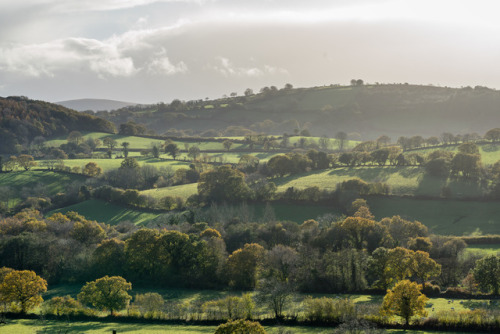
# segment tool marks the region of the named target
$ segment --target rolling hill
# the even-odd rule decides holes
[[[358,140],[374,139],[384,134],[390,136],[394,141],[400,136],[437,136],[444,132],[450,132],[460,134],[477,132],[482,135],[488,130],[499,125],[500,92],[484,87],[455,88],[399,84],[389,85],[340,86],[329,86],[309,88],[265,90],[258,94],[226,98],[210,101],[199,100],[186,102],[175,100],[170,103],[122,109],[109,113],[98,114],[118,125],[132,119],[161,134],[170,129],[177,131],[184,131],[189,134],[217,133],[221,135],[244,135],[250,131],[277,135],[307,129],[312,135],[333,137],[339,130],[348,133],[351,139]]]
[[[104,99],[76,99],[74,100],[70,100],[57,102],[55,103],[71,109],[79,111],[84,111],[91,110],[93,111],[114,110],[130,106],[137,105],[137,103],[119,101]]]
[[[17,145],[22,145],[26,148],[35,137],[41,136],[45,138],[64,135],[74,130],[83,131],[98,131],[112,133],[115,131],[113,124],[106,120],[97,117],[72,110],[59,105],[41,101],[32,100],[25,97],[12,97],[4,98],[0,97],[0,153],[13,153],[17,151]]]

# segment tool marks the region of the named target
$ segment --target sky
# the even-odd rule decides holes
[[[185,100],[223,97],[234,92],[241,95],[247,87],[257,91],[262,87],[274,85],[280,88],[290,82],[295,88],[349,83],[351,79],[361,79],[368,83],[406,83],[456,87],[480,85],[500,89],[500,1],[494,0],[193,0],[0,0],[0,96],[22,95],[52,102],[84,98],[99,98],[141,103],[169,102],[177,98]]]

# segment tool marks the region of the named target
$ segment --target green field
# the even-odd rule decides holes
[[[372,212],[377,219],[399,215],[407,219],[420,221],[428,227],[431,233],[443,235],[467,235],[500,234],[500,207],[497,202],[457,201],[459,200],[430,200],[399,198],[369,198],[367,202]]]
[[[466,252],[480,256],[495,255],[500,255],[500,245],[498,244],[473,244],[468,246],[466,249]]]
[[[153,197],[159,199],[168,196],[177,196],[186,199],[193,194],[197,194],[198,190],[197,189],[198,183],[187,184],[167,187],[158,188],[141,191],[141,194]]]
[[[11,207],[18,203],[23,195],[30,196],[52,196],[60,192],[65,192],[71,184],[80,184],[85,182],[86,176],[47,171],[31,171],[16,171],[5,173],[0,173],[0,187],[9,187],[11,193],[8,194],[8,206]]]
[[[496,144],[477,144],[480,152],[483,165],[491,165],[500,160],[500,145]],[[458,152],[458,146],[448,146],[450,147],[438,148],[431,148],[427,149],[425,148],[416,150],[408,151],[408,154],[413,152],[418,153],[422,153],[420,154],[426,155],[433,151],[438,150],[443,150],[450,151],[455,153]]]
[[[112,225],[115,225],[123,221],[129,221],[135,224],[141,224],[154,219],[158,217],[161,214],[140,211],[126,208],[110,203],[98,200],[89,200],[60,209],[52,211],[47,213],[47,216],[57,212],[65,213],[69,211],[75,211],[84,216],[90,220],[94,220]]]
[[[94,162],[105,171],[119,168],[123,159],[65,159],[64,162],[65,166],[71,167],[78,167],[82,168],[89,162]],[[170,160],[158,159],[150,157],[141,157],[135,156],[136,160],[141,166],[148,165],[154,166],[158,168],[163,167],[170,167],[175,170],[181,168],[188,168],[190,163],[185,161],[175,160]]]
[[[150,149],[153,144],[158,145],[164,144],[165,140],[122,135],[96,132],[83,134],[83,138],[86,139],[90,138],[102,140],[107,137],[114,139],[118,144],[114,151],[119,151],[122,149],[121,144],[123,142],[127,142],[130,144],[129,149]],[[201,141],[197,142],[177,140],[173,142],[178,145],[181,150],[185,150],[185,142],[189,147],[194,146],[198,146],[201,151],[210,150],[215,150],[226,151],[223,146],[222,142],[212,141]],[[46,141],[46,146],[51,147],[58,147],[62,144],[68,143],[66,137],[62,137]],[[234,143],[231,147],[232,150],[242,148],[246,148],[247,144]],[[242,137],[234,137],[234,140],[243,139]],[[233,138],[228,138],[226,139],[230,140]],[[100,147],[104,147],[102,144]]]
[[[151,324],[137,323],[119,323],[99,322],[95,321],[91,322],[71,322],[44,320],[8,320],[6,324],[0,326],[0,332],[7,334],[38,334],[45,333],[49,334],[54,333],[77,334],[85,333],[88,334],[110,334],[115,329],[117,333],[138,334],[181,334],[214,333],[217,326],[177,325]],[[268,334],[276,334],[283,330],[287,330],[294,334],[328,334],[332,333],[332,328],[320,328],[295,326],[293,327],[272,327],[266,326],[265,329]],[[397,334],[430,334],[439,332],[405,330],[385,330],[384,333]],[[454,332],[458,334],[462,333]]]
[[[395,166],[383,167],[372,166],[374,167],[362,167],[350,168],[346,167],[310,172],[288,176],[283,178],[273,180],[278,187],[278,191],[283,192],[289,187],[293,187],[301,189],[313,186],[332,191],[336,190],[337,184],[352,178],[359,178],[367,182],[382,182],[388,184],[392,194],[400,196],[407,195],[411,195],[440,196],[443,186],[447,186],[451,189],[452,197],[459,197],[478,196],[483,194],[485,190],[481,188],[478,184],[474,182],[456,181],[448,180],[427,175],[422,167],[397,167]]]

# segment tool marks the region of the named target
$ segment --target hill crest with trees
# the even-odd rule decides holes
[[[113,124],[103,119],[85,113],[81,113],[64,107],[59,105],[41,101],[32,100],[25,97],[10,97],[4,98],[0,97],[0,153],[14,153],[18,151],[19,145],[26,147],[37,137],[43,137],[43,139],[67,134],[74,130],[85,131],[99,131],[111,133],[115,131]]]

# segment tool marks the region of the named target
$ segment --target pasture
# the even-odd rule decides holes
[[[7,206],[11,207],[17,204],[21,199],[26,197],[47,196],[52,196],[65,191],[74,185],[79,185],[85,182],[86,177],[82,175],[70,174],[57,172],[33,170],[26,171],[14,171],[6,173],[0,173],[0,187],[4,187],[0,196],[6,197]]]
[[[146,195],[158,199],[168,196],[177,196],[186,199],[190,196],[198,192],[197,188],[198,184],[196,183],[189,183],[191,184],[186,184],[174,186],[158,188],[145,190],[141,191],[141,195]]]
[[[479,151],[481,156],[481,160],[483,164],[487,166],[491,165],[500,160],[500,144],[487,143],[485,144],[478,144]],[[450,151],[456,153],[458,152],[458,146],[451,146],[440,148],[424,148],[416,150],[408,151],[407,154],[413,152],[423,154],[424,156],[436,150],[441,150]]]
[[[158,213],[146,212],[135,210],[98,200],[88,200],[80,203],[48,212],[47,217],[57,212],[65,213],[69,211],[75,211],[84,216],[90,220],[94,220],[108,224],[115,225],[123,221],[129,221],[135,224],[141,224],[154,219],[161,215]]]
[[[7,334],[63,333],[70,334],[108,334],[115,330],[119,334],[123,333],[130,334],[193,334],[214,333],[217,326],[181,325],[132,323],[104,322],[95,321],[89,322],[74,321],[70,322],[49,320],[10,320],[5,324],[0,326],[0,332]],[[288,333],[299,334],[332,334],[332,328],[295,326],[293,327],[275,327],[265,326],[266,333],[275,334],[282,333],[285,329]],[[384,330],[384,333],[397,334],[438,334],[441,332],[437,332],[406,330]],[[456,332],[456,334],[466,334]]]
[[[500,234],[500,207],[497,202],[460,201],[458,200],[432,200],[401,198],[368,198],[367,202],[376,219],[398,215],[406,219],[419,221],[426,225],[431,233],[443,235],[473,235],[496,234]]]
[[[464,197],[472,197],[482,195],[485,191],[477,182],[467,182],[459,180],[454,180],[429,176],[422,167],[415,167],[411,166],[405,167],[389,166],[385,167],[373,166],[366,166],[364,167],[355,167],[351,168],[347,167],[309,172],[287,176],[282,178],[277,178],[272,180],[278,187],[278,191],[283,192],[289,187],[293,187],[303,189],[307,187],[317,186],[323,190],[335,191],[338,183],[354,178],[358,178],[368,182],[380,182],[385,183],[390,186],[391,194],[399,196],[434,196],[439,197],[444,186],[450,187],[451,192],[451,196],[459,198]]]
[[[76,167],[83,168],[87,163],[91,162],[95,162],[98,166],[102,168],[103,172],[110,170],[119,168],[123,160],[116,158],[114,159],[68,159],[64,160],[64,165],[71,168]],[[168,160],[159,158],[147,157],[142,157],[136,156],[134,157],[141,166],[148,165],[154,166],[158,168],[162,167],[171,168],[175,170],[181,168],[188,168],[190,163],[190,162],[168,159]]]
[[[494,255],[500,255],[500,245],[498,244],[471,244],[466,248],[466,252],[470,254],[474,254],[475,255],[485,257],[483,256]]]

